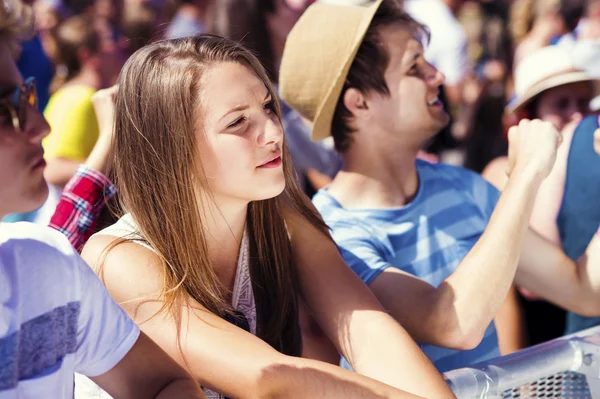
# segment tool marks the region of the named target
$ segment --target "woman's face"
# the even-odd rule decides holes
[[[539,95],[535,114],[539,119],[551,122],[560,130],[571,121],[579,119],[589,112],[589,103],[592,97],[593,88],[591,82],[577,82],[549,89]]]
[[[199,159],[211,193],[217,201],[228,200],[240,200],[246,202],[271,198],[280,194],[286,186],[282,164],[283,130],[278,118],[274,111],[275,100],[270,94],[262,80],[247,66],[239,63],[227,62],[218,64],[210,69],[203,76],[200,95],[202,99],[198,132]]]

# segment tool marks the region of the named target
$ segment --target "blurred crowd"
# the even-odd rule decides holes
[[[599,270],[600,182],[600,134],[597,130],[600,100],[600,0],[383,0],[403,11],[393,17],[404,22],[420,40],[381,56],[380,43],[401,43],[404,37],[388,28],[385,15],[373,27],[386,33],[363,32],[356,43],[342,43],[362,30],[365,22],[341,11],[319,20],[318,8],[353,6],[361,2],[346,0],[22,0],[33,9],[34,29],[14,52],[21,77],[35,79],[36,106],[47,122],[49,131],[42,139],[49,195],[42,206],[3,214],[5,222],[29,222],[82,233],[75,245],[79,251],[90,235],[109,226],[112,235],[141,242],[157,254],[167,270],[167,289],[179,290],[178,278],[195,274],[184,266],[197,263],[210,270],[209,261],[179,244],[188,239],[203,243],[200,254],[217,253],[214,259],[242,268],[244,245],[250,239],[249,258],[265,260],[269,244],[291,237],[289,249],[306,255],[293,260],[308,263],[310,251],[319,260],[328,259],[317,238],[324,223],[295,194],[313,198],[346,264],[369,286],[388,313],[404,326],[440,371],[506,354],[600,323],[595,269]],[[187,123],[187,111],[173,106],[172,116],[152,101],[189,102],[170,89],[182,81],[202,88],[202,105],[240,94],[239,72],[225,70],[213,75],[208,65],[198,80],[191,69],[183,74],[186,46],[194,47],[201,59],[245,60],[260,78],[262,71],[246,53],[234,59],[235,46],[222,54],[206,48],[219,35],[242,45],[263,64],[269,109],[280,119],[286,144],[278,154],[289,155],[297,187],[286,191],[287,199],[312,226],[299,228],[286,217],[284,225],[272,220],[259,224],[264,212],[283,213],[285,202],[248,210],[249,233],[235,230],[235,244],[225,239],[215,250],[207,237],[176,233],[195,230],[200,224],[161,219],[167,215],[182,215],[169,207],[176,203],[189,211],[185,186],[196,182],[194,173],[188,176],[176,162],[156,172],[156,184],[174,195],[163,202],[139,171],[171,154],[189,160],[186,138],[178,136],[179,123]],[[304,294],[299,302],[286,295],[283,288],[297,287],[296,276],[259,274],[249,260],[249,273],[278,288],[257,298],[253,317],[242,311],[246,329],[283,353],[299,355],[297,348],[257,328],[268,310],[283,320],[275,331],[282,334],[301,327],[304,343],[303,356],[356,369],[389,384],[385,374],[331,336],[331,329],[319,314],[317,293]],[[96,213],[79,213],[76,220],[65,216],[64,201],[82,175],[82,164],[107,176]],[[420,87],[395,83],[394,69],[378,71],[375,64],[392,65],[418,43],[424,52],[406,76],[420,76],[430,87],[427,102],[435,127],[419,122]],[[218,280],[233,282],[233,298],[242,278],[234,271],[231,276],[207,271],[207,280],[184,286],[187,294],[214,313],[224,309]],[[363,133],[371,125],[375,131],[408,131],[412,123],[427,134],[411,140],[386,136],[378,148]],[[202,167],[209,178],[202,182],[214,192],[223,188],[212,182],[227,174],[204,159]],[[438,304],[448,302],[458,321],[428,322],[425,316],[450,311]],[[222,181],[238,188],[251,181],[265,191],[269,184],[240,175]],[[286,244],[264,263],[275,269],[280,261],[293,259]],[[157,125],[178,138],[172,142],[143,135]],[[147,333],[180,363],[177,353],[152,326]],[[110,291],[118,302],[135,300],[136,287]],[[216,139],[213,150],[235,157],[236,141],[226,145]],[[128,219],[130,231],[113,211],[119,203],[138,220]],[[202,384],[208,397],[225,384],[222,376]],[[401,93],[395,109],[381,106],[380,100],[396,90]],[[209,44],[172,41],[174,47],[159,47],[164,40],[205,37]],[[224,229],[209,217],[191,212],[220,235]],[[416,283],[388,270],[396,268],[424,279]],[[151,91],[143,77],[161,78],[162,88]],[[84,259],[90,264],[103,253],[92,245]],[[441,333],[455,328],[467,337],[453,341]],[[284,298],[281,308],[262,302],[277,294]],[[536,161],[536,178],[521,186],[529,170]],[[320,37],[330,51],[311,50]],[[294,318],[288,312],[299,312],[299,326],[283,324]],[[543,143],[557,132],[557,149]],[[386,179],[401,181],[396,191],[385,185]],[[294,242],[294,233],[307,239],[306,248]],[[341,285],[346,275],[328,274]],[[408,316],[400,307],[422,309]],[[278,157],[268,160],[269,167],[278,168]],[[124,308],[138,322],[137,309]],[[112,250],[117,245],[102,243],[96,247]],[[164,308],[143,311],[146,318]],[[122,259],[140,259],[133,251]],[[470,352],[459,362],[457,351]],[[139,151],[146,141],[153,151]],[[568,282],[561,268],[572,270]],[[406,167],[412,173],[388,172]],[[171,63],[158,64],[167,53]],[[498,264],[477,267],[491,259]],[[459,211],[451,206],[470,203]],[[257,236],[266,229],[272,237]],[[513,138],[531,132],[528,139]]]

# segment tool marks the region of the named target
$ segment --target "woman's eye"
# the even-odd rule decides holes
[[[275,102],[272,100],[270,101],[264,105],[264,109],[269,113],[273,113],[275,110]]]
[[[244,117],[240,117],[232,123],[228,125],[228,128],[232,128],[240,126],[244,121],[245,123],[246,118]]]

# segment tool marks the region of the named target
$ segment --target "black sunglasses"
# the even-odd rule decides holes
[[[38,100],[35,81],[35,77],[30,77],[24,81],[24,83],[14,89],[0,99],[0,115],[3,120],[10,120],[14,129],[19,133],[23,132],[25,125],[28,105],[37,109]]]

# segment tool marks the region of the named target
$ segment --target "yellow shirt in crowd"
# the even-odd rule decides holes
[[[68,86],[59,90],[51,96],[43,114],[51,127],[51,132],[42,142],[47,158],[63,158],[78,161],[85,160],[92,150],[99,136],[98,124],[91,100],[92,95],[96,92],[94,88],[82,85]]]

